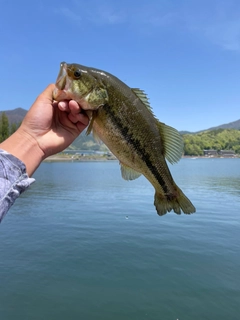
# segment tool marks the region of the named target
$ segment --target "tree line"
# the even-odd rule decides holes
[[[2,112],[0,116],[0,142],[4,141],[6,139],[17,130],[21,123],[9,123],[9,120],[5,112]]]
[[[199,156],[204,155],[204,150],[209,150],[211,149],[219,151],[222,150],[232,150],[239,154],[240,154],[240,130],[232,129],[219,129],[215,130],[204,131],[196,134],[184,134],[182,135],[184,143],[184,155],[195,156]],[[9,120],[5,112],[2,112],[0,116],[0,143],[6,139],[17,130],[21,123],[9,123]],[[76,139],[72,146],[85,149],[94,149],[98,150],[100,147],[98,143],[96,143],[91,135],[87,136],[83,134]]]
[[[204,154],[203,150],[209,150],[211,149],[219,151],[222,150],[232,150],[236,152],[234,153],[240,154],[240,130],[232,129],[219,129],[215,130],[211,130],[202,132],[195,134],[183,134],[184,148],[184,155],[191,155],[200,156]]]

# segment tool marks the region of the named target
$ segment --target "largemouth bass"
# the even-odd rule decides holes
[[[103,141],[120,162],[122,177],[127,180],[132,180],[137,178],[142,174],[148,179],[155,189],[155,193],[154,204],[159,215],[163,215],[172,210],[179,215],[182,211],[187,214],[195,212],[195,207],[175,183],[167,165],[165,158],[171,163],[175,163],[181,158],[183,149],[183,143],[180,135],[177,130],[157,120],[153,113],[146,95],[141,89],[132,89],[116,77],[107,72],[97,69],[76,64],[68,64],[64,62],[61,65],[59,74],[56,81],[56,88],[52,97],[57,101],[75,99],[86,112],[90,118],[90,122],[87,133],[93,132],[94,136]]]

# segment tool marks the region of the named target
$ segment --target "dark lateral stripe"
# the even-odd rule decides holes
[[[130,131],[128,127],[123,125],[121,121],[114,112],[112,108],[108,105],[107,104],[103,106],[104,111],[106,112],[114,124],[115,124],[122,135],[134,148],[137,152],[139,156],[145,163],[161,186],[166,195],[170,193],[165,182],[159,173],[157,169],[152,163],[150,159],[150,156],[142,146],[140,140],[134,137],[132,133],[128,132]]]

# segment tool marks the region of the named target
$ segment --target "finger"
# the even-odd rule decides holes
[[[69,103],[68,101],[60,101],[58,104],[59,111],[60,110],[66,112],[70,112]]]
[[[72,114],[79,114],[81,112],[81,108],[79,104],[74,100],[70,100],[69,103],[69,109],[70,109]]]
[[[76,114],[69,113],[68,116],[69,119],[72,123],[77,124],[75,123],[80,122],[85,126],[87,126],[89,122],[89,121],[88,117],[84,114],[80,113]]]
[[[87,125],[82,124],[84,123],[78,122],[77,124],[76,122],[77,129],[78,128],[80,134],[87,126]]]
[[[83,113],[79,113],[81,114],[78,114],[78,118],[80,123],[81,123],[85,126],[87,126],[89,123],[89,119],[87,115]]]
[[[65,112],[58,111],[59,115],[58,114],[60,124],[62,125],[64,129],[68,129],[67,128],[71,130],[71,131],[75,131],[76,129],[76,124],[72,122],[69,118],[69,114],[68,114]],[[57,125],[59,125],[58,123]]]

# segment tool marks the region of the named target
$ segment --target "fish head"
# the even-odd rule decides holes
[[[57,101],[66,100],[70,100],[72,99],[78,102],[83,110],[95,110],[108,102],[108,96],[107,91],[102,82],[93,75],[90,68],[82,66],[78,64],[67,64],[66,62],[62,62],[60,66],[60,70],[56,82],[56,87],[53,93],[53,99]]]

